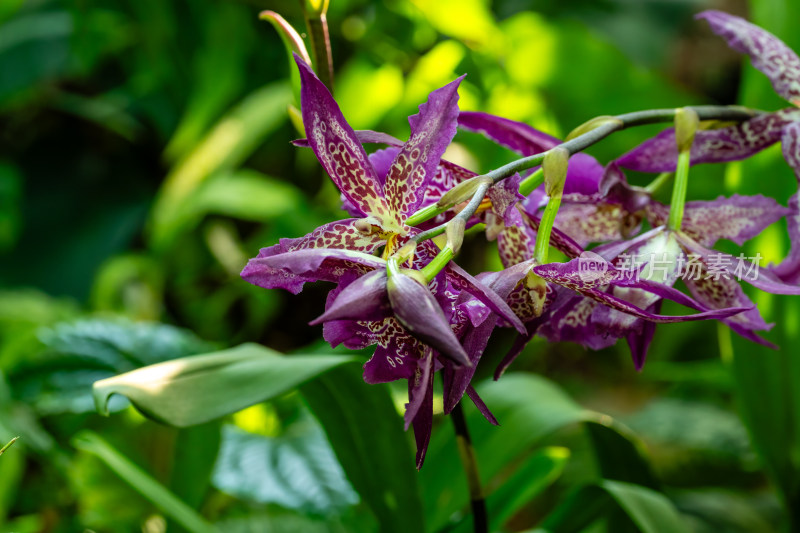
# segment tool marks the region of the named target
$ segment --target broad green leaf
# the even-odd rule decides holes
[[[311,356],[295,355],[286,357],[261,345],[249,343],[227,350],[177,359],[149,366],[96,382],[93,387],[97,411],[107,415],[109,398],[115,394],[123,395],[147,416],[173,426],[186,427],[207,422],[285,393],[332,368],[351,361],[351,357],[317,355]]]
[[[150,241],[154,248],[161,250],[166,248],[191,219],[192,211],[192,197],[206,180],[216,172],[236,168],[254,150],[267,134],[279,125],[286,117],[285,109],[291,98],[291,91],[287,83],[276,83],[262,88],[252,93],[220,120],[201,142],[177,164],[167,177],[151,212],[150,227]]]
[[[312,411],[324,428],[333,449],[353,486],[366,504],[371,508],[384,532],[423,531],[423,509],[419,497],[413,454],[403,430],[402,419],[397,412],[385,387],[363,383],[360,368],[352,365],[337,369],[301,387],[301,392]]]
[[[218,531],[215,527],[209,523],[195,511],[131,461],[94,432],[86,430],[73,437],[72,443],[76,448],[95,455],[99,458],[121,478],[144,496],[171,518],[192,533],[210,533]]]
[[[93,382],[147,365],[175,358],[209,351],[214,345],[200,339],[189,331],[163,324],[104,319],[85,319],[61,323],[39,331],[39,338],[44,347],[37,356],[28,355],[28,361],[18,367],[10,377],[16,397],[34,405],[38,412],[48,414],[90,412],[94,410],[91,388]],[[114,410],[125,405],[115,402]]]
[[[621,509],[641,533],[684,533],[689,531],[674,506],[663,494],[641,486],[617,481],[604,480],[598,484],[586,486],[577,489],[550,514],[536,532],[569,533],[582,531],[597,520],[609,516],[617,509]]]
[[[642,456],[639,443],[633,444],[636,438],[610,417],[581,407],[556,385],[540,376],[524,373],[509,373],[497,382],[484,382],[477,387],[479,394],[498,419],[500,426],[492,426],[475,410],[466,410],[467,419],[476,453],[483,485],[487,487],[497,486],[499,476],[511,465],[521,460],[546,438],[559,430],[584,423],[596,426],[596,432],[612,432],[620,434],[607,440],[618,445],[626,440],[630,441],[624,447],[631,454],[625,458],[627,472],[635,472],[637,476],[646,476],[649,471]],[[430,528],[435,530],[444,527],[457,511],[466,509],[468,497],[458,455],[452,452],[455,448],[452,430],[447,423],[434,432],[425,466],[421,472],[424,501]],[[601,469],[609,467],[607,460],[617,460],[616,456],[599,447],[595,450]]]
[[[249,502],[277,504],[284,508],[319,516],[338,515],[344,508],[357,504],[358,497],[345,476],[318,422],[305,409],[299,418],[288,425],[278,436],[270,437],[249,433],[231,425],[224,426],[221,450],[214,471],[213,483],[217,489]]]

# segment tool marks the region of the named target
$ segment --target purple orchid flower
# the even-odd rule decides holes
[[[769,78],[776,93],[795,106],[770,113],[764,113],[738,125],[709,130],[701,130],[696,133],[691,155],[691,164],[728,162],[746,158],[779,141],[786,145],[797,144],[798,130],[789,126],[800,121],[800,58],[780,40],[769,32],[738,17],[714,10],[701,13],[696,17],[707,21],[714,32],[724,38],[731,48],[750,57],[752,64]],[[674,171],[677,159],[677,151],[673,129],[668,129],[619,158],[620,166],[643,172],[661,172]],[[787,162],[795,168],[796,162],[787,157]]]
[[[459,168],[439,160],[456,132],[459,79],[431,93],[418,114],[409,117],[411,133],[408,141],[368,158],[357,135],[347,123],[333,97],[305,63],[296,57],[301,79],[302,116],[308,137],[306,142],[339,189],[353,217],[323,225],[302,238],[280,240],[278,244],[261,250],[256,258],[251,259],[240,275],[247,281],[265,288],[282,288],[297,294],[306,282],[322,280],[338,284],[329,294],[325,313],[313,323],[323,323],[323,337],[334,346],[343,342],[349,349],[378,345],[364,368],[364,380],[372,384],[407,378],[409,382],[409,403],[405,414],[406,428],[413,424],[418,447],[417,466],[422,466],[432,426],[432,373],[446,367],[450,375],[472,375],[460,367],[474,367],[483,349],[454,347],[454,330],[467,337],[469,331],[494,313],[524,332],[524,327],[502,298],[451,263],[426,286],[410,287],[417,293],[425,291],[427,305],[437,304],[438,329],[422,329],[407,299],[409,287],[387,290],[386,261],[374,255],[382,246],[384,259],[400,248],[418,230],[408,227],[404,221],[421,206],[431,181],[445,168],[457,173]],[[459,400],[466,392],[491,421],[495,420],[471,388],[448,378],[451,385],[446,394]],[[431,261],[439,250],[427,240],[418,246],[410,267],[419,268]],[[387,135],[362,131],[360,137],[366,141],[400,143]],[[460,358],[462,365],[438,357],[442,352]]]

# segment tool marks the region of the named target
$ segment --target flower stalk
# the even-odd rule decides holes
[[[473,528],[475,533],[488,533],[488,519],[485,500],[480,479],[477,462],[462,407],[460,401],[453,409],[450,416],[454,426],[459,454],[468,483],[473,521]]]
[[[569,156],[569,151],[561,146],[549,151],[543,161],[542,171],[547,195],[549,199],[544,211],[537,233],[534,251],[534,257],[538,265],[547,263],[551,232],[560,206],[567,173]]]
[[[681,108],[676,111],[675,118],[675,136],[678,149],[678,157],[668,222],[668,228],[675,231],[680,230],[682,223],[688,185],[688,175],[691,162],[691,150],[695,135],[699,125],[699,116],[692,108]]]

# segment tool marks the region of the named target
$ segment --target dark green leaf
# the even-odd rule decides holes
[[[226,350],[167,361],[96,382],[93,388],[96,405],[99,412],[107,415],[109,398],[115,394],[120,394],[128,398],[137,408],[150,417],[170,425],[185,427],[207,422],[285,393],[332,368],[351,361],[351,357],[317,355],[311,356],[295,355],[286,357],[265,347],[255,344],[245,344]]]
[[[371,508],[379,522],[381,531],[390,532],[423,531],[423,513],[418,491],[414,457],[402,428],[402,419],[394,408],[386,387],[364,384],[359,368],[353,365],[336,369],[328,374],[301,387],[303,396],[322,425],[335,452],[350,481],[365,503]]]

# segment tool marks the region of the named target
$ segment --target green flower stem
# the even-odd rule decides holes
[[[475,533],[488,533],[488,519],[485,501],[481,485],[477,462],[462,407],[459,401],[450,414],[454,427],[459,454],[468,483],[473,520],[473,528]]]
[[[328,0],[302,2],[308,34],[311,42],[311,53],[315,72],[319,78],[333,95],[333,84],[334,78],[331,45],[326,15]]]
[[[546,206],[538,228],[534,251],[534,258],[538,264],[546,264],[548,257],[550,237],[552,232],[552,228],[561,203],[561,193],[550,198]]]
[[[675,231],[680,230],[683,217],[687,191],[690,162],[690,151],[679,153],[671,202],[668,223],[668,228]]]
[[[645,187],[646,192],[650,194],[654,194],[673,177],[674,174],[671,172],[663,172],[657,176],[654,180]]]
[[[453,250],[449,247],[445,246],[434,258],[431,262],[420,270],[425,277],[430,283],[435,277],[447,264],[453,258],[454,254]]]
[[[0,449],[0,456],[11,446],[20,438],[18,437],[14,437],[4,446]]]
[[[427,221],[452,208],[452,206],[440,206],[434,203],[417,211],[407,219],[405,223],[410,226],[415,226]]]
[[[558,146],[568,150],[571,155],[582,151],[615,132],[634,126],[673,121],[677,112],[675,108],[640,111],[618,115],[614,117],[608,117],[595,128],[561,144]],[[690,109],[695,112],[700,120],[719,120],[740,122],[752,118],[762,112],[739,106],[696,106],[683,109]],[[547,151],[519,159],[490,172],[485,175],[491,177],[494,182],[498,182],[519,172],[541,164]]]
[[[519,189],[519,193],[524,196],[527,196],[531,193],[537,188],[544,182],[544,173],[542,167],[535,172],[531,175],[520,182]]]

